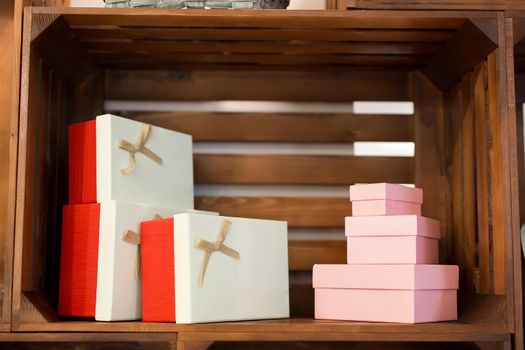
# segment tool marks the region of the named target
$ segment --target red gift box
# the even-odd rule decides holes
[[[100,213],[100,204],[96,204],[68,205],[64,206],[63,211],[62,239],[60,272],[59,303],[58,311],[61,316],[95,317],[98,256],[99,229]]]
[[[141,224],[141,262],[142,284],[142,309],[143,321],[148,322],[176,322],[175,309],[174,243],[174,237],[173,233],[174,223],[173,218],[143,222]]]
[[[69,204],[96,203],[97,199],[96,174],[96,120],[85,122],[70,125],[68,132],[69,154]]]

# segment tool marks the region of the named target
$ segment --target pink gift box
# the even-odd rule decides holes
[[[393,200],[423,204],[423,191],[419,188],[411,188],[407,186],[387,183],[378,183],[374,184],[366,184],[350,186],[350,201],[381,200]]]
[[[420,236],[438,239],[440,238],[440,226],[439,221],[417,215],[395,215],[393,216],[371,216],[355,217],[353,216],[345,218],[345,236]]]
[[[368,200],[364,201],[352,201],[352,216],[369,216],[392,215],[421,215],[421,204],[409,202],[393,200]]]
[[[347,237],[347,264],[437,264],[439,261],[439,240],[416,236],[386,236],[382,237]]]
[[[313,288],[371,289],[419,290],[452,289],[456,290],[459,286],[459,267],[455,265],[415,264],[389,265],[391,264],[373,265],[322,264],[324,265],[314,265],[313,272]]]
[[[457,320],[458,267],[441,265],[315,265],[313,271],[313,285],[315,289],[315,319],[345,320],[375,322],[418,323]]]
[[[437,264],[439,260],[439,221],[415,215],[398,215],[390,216],[345,217],[345,228],[347,239],[347,263],[352,264]]]

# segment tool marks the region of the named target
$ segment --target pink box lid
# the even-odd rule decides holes
[[[373,184],[359,184],[350,186],[350,201],[373,200],[384,199],[410,202],[417,203],[423,203],[423,191],[419,188],[412,188],[402,185],[386,183],[377,183]]]
[[[422,236],[436,239],[440,239],[440,225],[439,221],[417,215],[391,215],[387,216],[350,216],[345,218],[345,236]]]
[[[459,267],[454,265],[348,265],[339,264],[341,265],[314,265],[313,270],[313,288],[366,289],[401,290],[431,290],[458,289],[459,279]]]

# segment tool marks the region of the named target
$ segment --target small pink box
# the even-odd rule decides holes
[[[383,237],[347,237],[347,264],[437,264],[439,261],[439,240],[416,236],[387,236]]]
[[[409,202],[393,200],[367,200],[363,201],[352,201],[352,216],[373,216],[396,215],[421,215],[421,204]]]
[[[352,201],[382,200],[393,200],[423,204],[423,191],[419,188],[412,188],[407,186],[387,183],[377,183],[375,184],[366,184],[350,186],[350,200]]]
[[[439,260],[439,221],[415,215],[397,215],[390,216],[346,217],[345,221],[347,241],[347,264],[437,264]]]
[[[376,322],[416,323],[457,320],[457,299],[458,277],[458,266],[433,265],[315,265],[313,272],[313,285],[315,289],[315,319],[322,319]]]
[[[417,215],[395,215],[393,216],[369,216],[358,217],[350,216],[345,218],[345,236],[422,236],[436,239],[440,239],[440,225],[439,221]]]

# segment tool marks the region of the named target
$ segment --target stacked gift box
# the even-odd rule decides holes
[[[102,115],[91,121],[71,125],[69,129],[69,202],[63,209],[59,302],[59,315],[94,318],[101,321],[140,320],[188,323],[289,317],[288,291],[287,222],[222,217],[214,213],[193,210],[193,189],[192,140],[191,136],[112,115]]]
[[[350,199],[352,203],[352,216],[345,219],[345,232],[347,239],[347,265],[315,265],[313,272],[313,285],[315,289],[315,318],[325,319],[380,322],[416,323],[452,320],[457,319],[457,295],[459,272],[458,266],[438,265],[439,253],[440,225],[438,221],[421,216],[421,207],[423,200],[422,190],[401,185],[383,184],[355,185],[350,187]]]

